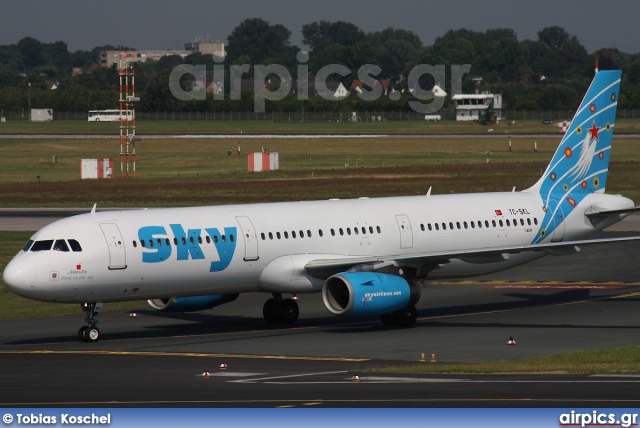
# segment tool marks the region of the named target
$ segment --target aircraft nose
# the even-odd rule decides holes
[[[37,270],[35,264],[31,261],[18,258],[12,260],[6,267],[3,273],[3,280],[8,289],[17,294],[22,295],[26,292],[32,291],[35,289],[37,276]]]

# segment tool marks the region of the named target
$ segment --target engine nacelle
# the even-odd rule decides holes
[[[372,272],[347,272],[334,275],[328,278],[323,285],[322,294],[324,303],[328,310],[336,315],[379,315],[389,313],[416,303],[420,297],[420,288],[415,285],[410,285],[406,279],[396,275]]]
[[[177,297],[165,299],[156,299],[148,300],[148,304],[155,310],[167,312],[192,312],[206,310],[236,300],[239,294],[223,294],[219,295],[199,296],[181,297]]]

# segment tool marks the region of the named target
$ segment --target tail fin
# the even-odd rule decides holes
[[[576,205],[589,193],[605,191],[609,161],[621,76],[621,70],[608,70],[597,72],[569,127],[545,172],[537,183],[526,191],[539,192],[546,207],[550,199],[566,202],[572,207]]]

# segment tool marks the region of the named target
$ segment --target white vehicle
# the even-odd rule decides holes
[[[95,322],[97,313],[105,302],[147,299],[152,308],[162,311],[199,311],[235,300],[240,293],[263,292],[272,295],[263,306],[263,317],[270,323],[294,323],[300,313],[295,299],[283,297],[304,293],[321,293],[326,308],[335,315],[379,315],[385,325],[407,327],[415,324],[423,279],[454,278],[497,271],[520,265],[548,254],[561,255],[576,253],[582,245],[639,238],[587,239],[640,208],[625,196],[604,194],[606,183],[621,71],[599,71],[596,76],[547,169],[537,183],[523,191],[451,195],[431,195],[364,199],[315,201],[100,212],[87,213],[54,222],[35,233],[4,270],[5,285],[16,294],[35,300],[81,304],[87,313],[86,323],[77,334],[82,341],[96,341],[100,334]]]
[[[121,116],[124,123],[127,119],[132,122],[133,118],[133,110],[119,110],[93,110],[88,112],[88,122],[120,121]]]

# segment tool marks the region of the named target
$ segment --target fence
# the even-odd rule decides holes
[[[193,112],[189,111],[155,112],[148,112],[140,111],[136,112],[137,120],[146,121],[260,121],[287,122],[338,122],[351,121],[352,112],[335,112],[313,111],[269,112],[261,113],[249,111],[215,111]],[[357,111],[356,116],[358,121],[425,121],[425,114],[412,111]],[[574,111],[533,111],[503,110],[502,115],[503,120],[547,120],[558,121],[569,120],[573,117]],[[77,120],[87,121],[89,112],[60,112],[54,111],[53,117],[54,121]],[[29,120],[28,112],[2,111],[0,115],[8,121],[14,121]],[[616,118],[631,119],[640,118],[640,111],[636,113],[635,109],[618,109]],[[455,112],[449,110],[437,112],[445,120],[455,120]]]

